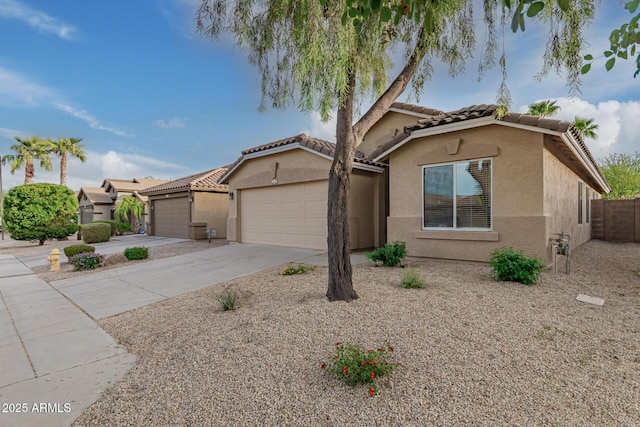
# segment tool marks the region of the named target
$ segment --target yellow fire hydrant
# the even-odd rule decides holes
[[[60,269],[60,251],[56,248],[54,248],[50,253],[50,255],[46,258],[49,263],[51,267],[50,266],[50,271],[59,271]]]

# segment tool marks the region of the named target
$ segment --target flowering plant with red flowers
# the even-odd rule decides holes
[[[401,363],[397,362],[393,362],[394,348],[388,342],[376,350],[365,350],[357,345],[349,343],[336,342],[335,351],[330,357],[328,363],[322,363],[320,367],[334,373],[342,381],[349,385],[364,384],[369,384],[373,385],[369,389],[369,395],[372,397],[378,393],[378,389],[375,384],[375,380],[388,374]]]

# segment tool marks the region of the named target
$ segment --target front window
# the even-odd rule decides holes
[[[492,199],[491,195],[492,179],[492,159],[482,159],[423,167],[423,228],[427,229],[438,228],[477,230],[489,230],[492,226],[492,215],[491,211]]]

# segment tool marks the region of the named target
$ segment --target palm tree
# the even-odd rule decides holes
[[[82,138],[58,138],[57,141],[50,139],[47,140],[50,146],[51,153],[58,155],[60,158],[60,185],[66,186],[67,154],[78,159],[82,162],[86,162],[86,155],[82,149],[84,145],[79,144],[82,140]]]
[[[2,157],[2,164],[6,164],[7,162],[11,162],[11,174],[25,165],[25,177],[24,184],[29,184],[32,180],[35,174],[34,160],[38,160],[41,167],[48,171],[52,170],[52,166],[48,142],[46,145],[44,140],[36,136],[26,139],[22,139],[18,137],[13,137],[19,144],[14,144],[9,148],[17,154],[9,154]]]
[[[139,217],[143,214],[145,206],[144,202],[134,196],[125,196],[119,203],[114,213],[117,220],[123,222],[128,220],[131,225],[133,230],[137,230],[139,223]]]
[[[599,128],[599,125],[594,123],[594,118],[588,119],[575,116],[574,125],[577,129],[582,138],[590,138],[595,140],[599,137],[596,132]]]
[[[530,104],[528,112],[526,114],[535,116],[544,117],[550,117],[555,115],[560,111],[561,107],[556,105],[556,101],[547,100],[536,103]]]

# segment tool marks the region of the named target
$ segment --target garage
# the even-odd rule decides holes
[[[188,197],[176,197],[174,198],[159,199],[151,201],[152,211],[152,221],[154,225],[154,235],[159,236],[182,238],[189,239],[189,228],[188,228],[190,212]]]
[[[317,249],[326,249],[327,227],[326,228],[327,181],[317,181],[313,182],[240,190],[241,205],[240,218],[240,241],[247,243]]]

